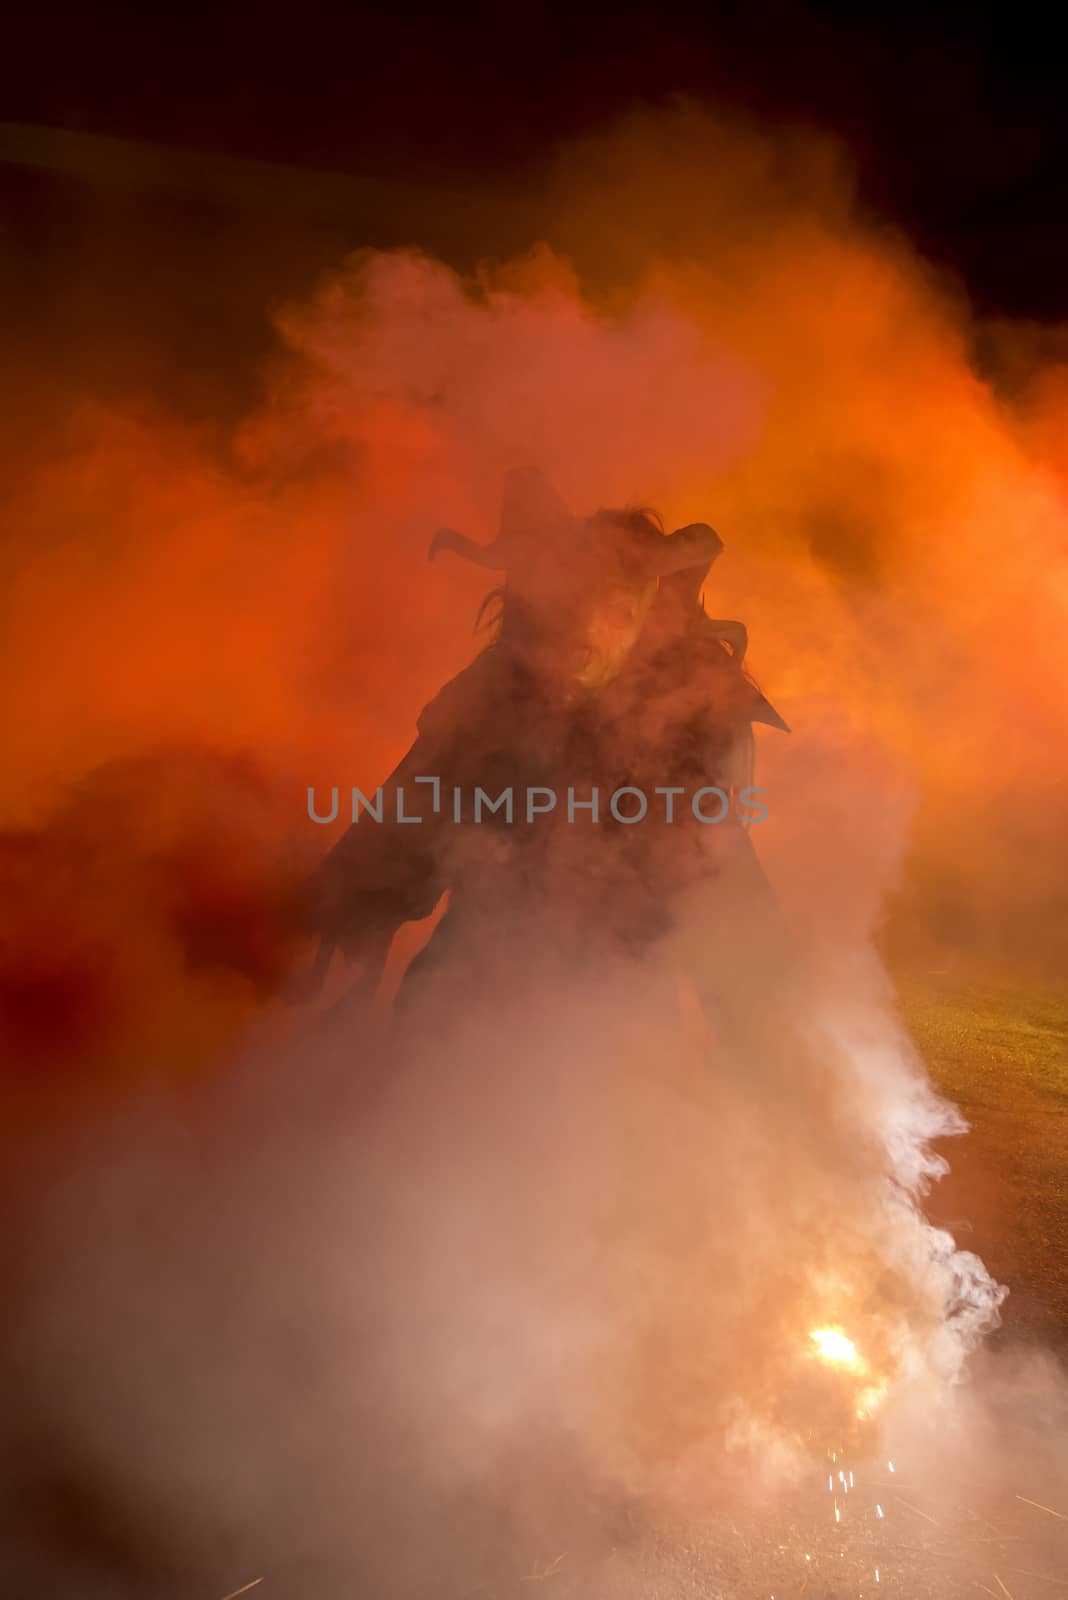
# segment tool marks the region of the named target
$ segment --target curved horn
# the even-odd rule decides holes
[[[428,559],[432,561],[441,550],[449,550],[484,568],[503,571],[507,564],[497,546],[498,540],[487,546],[480,545],[453,528],[443,527],[435,533],[428,550]]]
[[[679,529],[661,541],[652,558],[650,575],[661,577],[699,566],[707,568],[723,549],[723,540],[708,524],[694,523]]]

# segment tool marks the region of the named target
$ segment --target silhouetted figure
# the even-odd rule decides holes
[[[401,996],[407,1008],[430,978],[484,985],[553,973],[571,982],[608,956],[638,956],[670,928],[677,897],[728,875],[749,904],[771,896],[743,823],[760,803],[745,797],[753,772],[753,722],[787,727],[742,668],[748,639],[743,623],[708,618],[698,595],[723,542],[710,526],[694,523],[669,535],[645,510],[607,510],[575,518],[537,469],[507,476],[500,533],[484,547],[449,528],[438,531],[429,554],[451,551],[506,576],[482,607],[495,608],[493,641],[424,708],[414,744],[381,789],[381,821],[362,813],[324,860],[311,887],[312,922],[321,937],[320,970],[338,947],[356,967],[358,992],[376,986],[393,936],[403,923],[427,917],[448,890],[448,909],[407,974]],[[490,805],[510,791],[512,807]]]

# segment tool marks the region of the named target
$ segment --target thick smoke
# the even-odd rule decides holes
[[[899,1021],[874,941],[890,894],[903,898],[915,939],[958,937],[969,905],[987,942],[1000,926],[1042,955],[1065,909],[1047,866],[1065,817],[1053,736],[1064,697],[1064,513],[1058,370],[1002,328],[999,360],[1013,399],[979,376],[967,306],[896,237],[855,212],[842,160],[822,141],[728,130],[682,113],[643,119],[563,157],[539,196],[548,244],[467,278],[419,252],[361,253],[281,318],[268,399],[232,436],[195,435],[159,411],[118,416],[79,396],[64,429],[19,466],[3,590],[9,707],[3,872],[11,891],[0,966],[13,1109],[9,1193],[30,1220],[4,1240],[22,1311],[3,1353],[13,1376],[7,1471],[11,1583],[65,1597],[228,1591],[262,1573],[266,1594],[500,1595],[551,1579],[558,1593],[622,1595],[696,1581],[656,1544],[666,1526],[717,1528],[721,1560],[736,1518],[786,1517],[826,1450],[866,1463],[887,1446],[955,1472],[977,1442],[1004,1455],[983,1494],[1000,1495],[1039,1434],[1013,1435],[999,1377],[990,1408],[960,1399],[969,1354],[996,1319],[1000,1290],[920,1209],[961,1120],[932,1090]],[[748,621],[754,668],[796,733],[760,740],[770,816],[754,834],[784,909],[791,973],[744,901],[679,901],[676,940],[704,952],[735,999],[728,1027],[679,987],[670,943],[634,970],[550,990],[528,950],[505,1001],[472,974],[429,1042],[399,1044],[377,1017],[333,1018],[291,1005],[288,981],[302,953],[295,890],[326,840],[302,812],[308,784],[373,787],[409,742],[418,708],[468,658],[484,576],[424,560],[429,533],[442,522],[489,536],[506,468],[538,461],[577,509],[641,501],[675,524],[707,518],[726,539],[709,610]],[[811,1330],[841,1325],[869,1364],[863,1384],[813,1364]],[[742,1564],[713,1574],[723,1594],[747,1594]]]

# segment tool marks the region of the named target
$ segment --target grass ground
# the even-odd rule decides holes
[[[901,1012],[938,1088],[961,1108],[971,1125],[971,1133],[944,1146],[952,1172],[931,1196],[928,1213],[951,1228],[961,1245],[975,1250],[1011,1292],[1004,1308],[1002,1338],[1031,1339],[1068,1350],[1068,988],[987,969],[965,969],[949,965],[896,973]]]

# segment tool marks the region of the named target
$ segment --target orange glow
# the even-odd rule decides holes
[[[247,895],[275,906],[326,842],[303,818],[308,783],[375,784],[410,741],[419,708],[478,648],[470,626],[487,578],[456,563],[426,564],[428,537],[443,522],[489,537],[506,468],[536,459],[578,510],[636,502],[656,506],[669,526],[709,519],[727,543],[711,579],[710,611],[749,623],[751,668],[797,733],[759,752],[772,803],[760,847],[789,905],[812,899],[869,927],[910,837],[915,879],[961,927],[1022,930],[1052,947],[1060,916],[1047,863],[1062,857],[1068,809],[1060,732],[1068,690],[1068,522],[1064,377],[1041,370],[1017,407],[975,372],[968,309],[900,239],[854,214],[846,157],[828,142],[727,128],[685,112],[644,115],[568,151],[534,200],[549,241],[523,257],[484,265],[468,278],[418,253],[355,255],[310,299],[278,317],[280,350],[265,403],[230,433],[192,428],[132,397],[126,410],[72,393],[64,422],[12,461],[11,545],[0,585],[5,749],[0,771],[0,820],[32,840],[57,906],[66,903],[69,862],[95,861],[98,896],[80,906],[90,948],[108,949],[107,981],[82,974],[88,1028],[112,1029],[127,997],[123,1038],[173,1037],[176,1012],[200,1006],[205,1023],[182,1029],[194,1050],[255,1003],[257,975],[283,969],[286,944],[205,970],[187,966],[159,860],[231,834],[261,839]],[[171,782],[174,752],[252,763],[262,787]],[[75,786],[119,762],[119,795],[80,810]],[[840,883],[797,838],[841,839]],[[115,927],[116,884],[136,899],[135,936]],[[130,855],[121,865],[106,845],[121,813]],[[886,829],[862,809],[868,794],[889,806]],[[18,931],[0,953],[0,978],[14,970]],[[40,895],[25,889],[25,918],[41,920]]]

